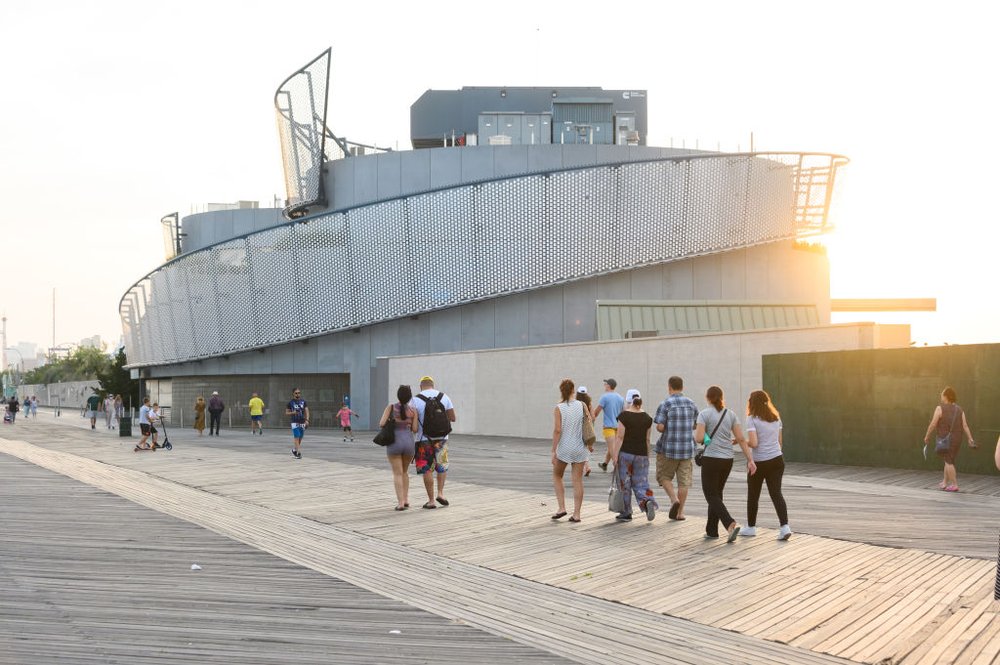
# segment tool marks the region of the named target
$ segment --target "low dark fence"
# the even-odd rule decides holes
[[[942,465],[930,449],[926,462],[921,453],[923,438],[943,387],[950,385],[957,391],[958,404],[963,407],[979,450],[968,450],[965,440],[956,464],[959,471],[997,474],[992,455],[1000,429],[1000,344],[790,354],[763,356],[763,383],[783,416],[786,459],[791,461],[920,469],[938,469]]]

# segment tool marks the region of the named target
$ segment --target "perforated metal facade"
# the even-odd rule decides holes
[[[260,348],[597,275],[825,231],[827,206],[815,206],[816,200],[828,201],[839,156],[791,154],[749,155],[710,154],[567,170],[495,180],[414,195],[320,215],[234,239],[176,258],[142,279],[123,296],[120,308],[130,366],[169,364]],[[807,180],[799,176],[805,163],[814,175]],[[827,179],[814,176],[825,164]]]

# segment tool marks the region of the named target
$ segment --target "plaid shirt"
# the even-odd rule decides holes
[[[666,427],[656,443],[655,452],[664,454],[667,458],[676,459],[691,459],[694,454],[694,448],[693,431],[698,413],[695,403],[680,392],[669,396],[658,406],[654,420],[655,424],[662,424]]]

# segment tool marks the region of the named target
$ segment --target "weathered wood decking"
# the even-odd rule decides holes
[[[546,494],[449,481],[450,508],[393,512],[388,471],[309,457],[297,463],[284,453],[283,438],[276,453],[190,445],[168,454],[133,455],[108,436],[74,441],[79,454],[100,458],[104,463],[15,442],[0,441],[1,451],[121,495],[353,584],[579,662],[805,662],[828,655],[863,662],[992,663],[1000,651],[1000,623],[992,600],[993,554],[972,558],[928,552],[917,547],[893,548],[797,533],[789,543],[776,542],[770,529],[732,545],[703,539],[693,499],[688,521],[616,524],[597,502],[586,504],[583,524],[550,523],[553,500]],[[432,568],[431,582],[445,585],[441,593],[413,593],[412,582],[381,573],[378,561],[394,562],[413,576]],[[422,504],[422,486],[413,478],[411,503]],[[959,497],[984,502],[990,511],[994,497]],[[920,515],[924,522],[947,516],[946,505],[939,516]],[[877,532],[879,523],[861,525]],[[835,511],[820,504],[809,509]]]

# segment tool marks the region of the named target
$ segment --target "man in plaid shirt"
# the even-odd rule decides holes
[[[673,376],[668,379],[668,397],[658,406],[654,420],[657,431],[661,433],[655,447],[656,455],[656,479],[666,492],[671,502],[671,506],[668,515],[671,520],[684,520],[683,510],[693,477],[692,459],[695,447],[693,436],[698,411],[693,401],[683,395],[683,381],[681,377]],[[677,491],[674,490],[673,481],[675,474],[677,478]]]

